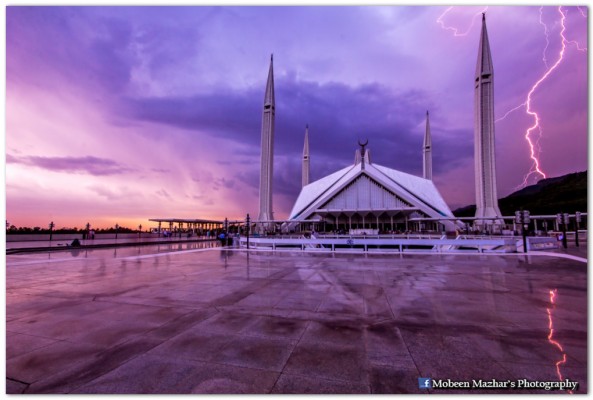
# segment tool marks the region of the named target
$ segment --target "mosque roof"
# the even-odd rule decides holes
[[[416,209],[434,218],[443,217],[453,217],[453,214],[432,181],[387,167],[372,163],[368,160],[359,162],[330,174],[303,187],[296,201],[290,214],[290,219],[295,220],[307,219],[318,210],[338,212],[340,209],[368,211],[384,211],[400,209]]]

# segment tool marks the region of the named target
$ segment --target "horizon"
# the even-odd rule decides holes
[[[276,105],[276,121],[273,189],[276,218],[285,220],[300,190],[301,157],[305,125],[309,124],[311,182],[352,163],[358,137],[368,137],[373,162],[420,176],[426,110],[430,111],[434,181],[451,210],[475,203],[473,157],[473,80],[479,37],[478,17],[485,6],[241,7],[85,7],[7,6],[6,97],[6,186],[8,223],[17,226],[84,226],[88,222],[97,229],[119,225],[151,227],[148,218],[176,218],[241,219],[258,211],[261,114],[270,53],[274,54]],[[485,13],[494,66],[498,193],[500,199],[517,190],[534,165],[524,135],[534,120],[521,105],[536,82],[541,82],[531,96],[532,108],[540,116],[541,136],[533,135],[540,167],[549,178],[587,170],[587,29],[588,9],[581,7],[489,6]],[[532,173],[526,181],[530,185],[544,178]]]
[[[505,196],[505,198],[530,187],[539,184],[542,180],[561,178],[569,175],[583,173],[587,173],[588,169],[581,171],[571,172],[567,174],[558,176],[543,178],[532,184],[521,188]],[[56,225],[53,229],[54,232],[61,230],[75,230],[82,231],[86,229],[86,222],[80,226],[74,225],[57,227]],[[35,225],[23,226],[15,226],[18,230],[19,228],[32,229],[39,227],[41,231],[46,231],[50,228],[41,226],[39,223]],[[135,231],[139,225],[124,226],[119,223],[117,229],[126,230],[124,229]],[[146,223],[155,224],[150,226],[142,225],[142,231],[147,231],[158,226],[158,223],[152,222],[147,220]],[[113,225],[96,228],[92,226],[90,229],[105,230],[115,230],[115,222]],[[451,211],[460,211],[463,209],[471,207],[475,207],[475,203],[469,204],[458,207]],[[500,197],[499,200],[503,199],[504,197]],[[507,217],[512,217],[511,215],[507,215]],[[166,226],[162,228],[166,230]]]

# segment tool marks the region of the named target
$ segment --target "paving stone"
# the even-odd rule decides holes
[[[35,336],[10,332],[7,332],[6,337],[6,358],[9,359],[35,350],[52,344],[57,342],[58,340],[51,339]]]
[[[412,364],[406,367],[400,366],[370,365],[370,383],[372,394],[396,394],[419,393],[424,393],[418,386],[418,379],[420,376],[417,369]]]
[[[10,379],[6,379],[6,394],[20,394],[24,392],[28,386],[29,385],[22,382],[18,382]]]
[[[100,351],[96,346],[88,345],[76,344],[63,341],[59,341],[44,347],[7,360],[6,367],[6,377],[23,382],[32,383],[52,375],[64,369],[69,368],[78,363],[82,363],[91,358]]]
[[[224,346],[220,351],[213,353],[212,361],[216,363],[227,364],[251,368],[263,369],[281,372],[294,347],[295,342],[292,341],[241,335],[235,335]]]
[[[141,394],[149,393],[155,394],[199,393],[209,394],[268,393],[272,388],[279,374],[275,372],[256,370],[232,366],[215,365],[196,361],[144,355],[125,364],[105,375],[76,390],[75,393],[99,394],[105,393],[130,394],[134,393]]]
[[[346,381],[367,384],[367,371],[366,358],[364,352],[364,348],[356,345],[338,345],[330,343],[300,342],[293,351],[283,371],[290,374],[302,375],[314,378],[318,377],[326,379]]]
[[[364,384],[358,384],[353,382],[332,380],[302,376],[285,373],[283,373],[278,380],[271,393],[284,394],[366,394],[370,393],[369,385]]]

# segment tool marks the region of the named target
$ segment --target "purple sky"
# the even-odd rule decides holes
[[[258,201],[261,114],[270,53],[274,52],[276,103],[274,201],[276,218],[286,218],[300,190],[301,157],[305,124],[310,126],[311,172],[312,181],[353,162],[357,138],[368,138],[373,162],[414,174],[421,174],[421,151],[426,109],[431,112],[434,181],[452,209],[474,202],[473,139],[473,82],[479,37],[479,14],[485,7],[293,7],[25,7],[7,7],[7,131],[6,150],[7,220],[17,226],[32,225],[83,226],[87,221],[96,227],[148,225],[148,217],[204,218],[243,218],[246,212],[257,215]],[[563,59],[532,95],[531,108],[541,117],[540,167],[549,177],[587,169],[587,7],[562,7],[565,18]],[[495,73],[495,113],[497,118],[525,102],[530,88],[557,62],[562,46],[559,7],[520,7],[490,6],[486,12]],[[504,197],[520,185],[532,166],[525,131],[535,122],[523,106],[496,124],[498,195]],[[529,184],[541,177],[532,175]]]

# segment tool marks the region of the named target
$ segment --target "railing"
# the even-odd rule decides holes
[[[254,238],[250,238],[250,247],[260,249],[270,249],[274,250],[281,249],[319,250],[332,251],[340,250],[371,251],[388,251],[409,252],[425,250],[436,252],[449,251],[498,252],[513,252],[517,251],[516,238],[483,237],[479,239],[440,239],[439,237],[426,239],[422,238],[391,237],[335,237],[329,238],[325,236],[317,238]],[[239,239],[240,246],[245,247],[247,240],[244,236]]]
[[[422,234],[418,233],[402,234],[385,234],[365,235],[335,234],[320,234],[316,233],[317,238],[338,239],[439,239],[444,236],[440,234]]]

